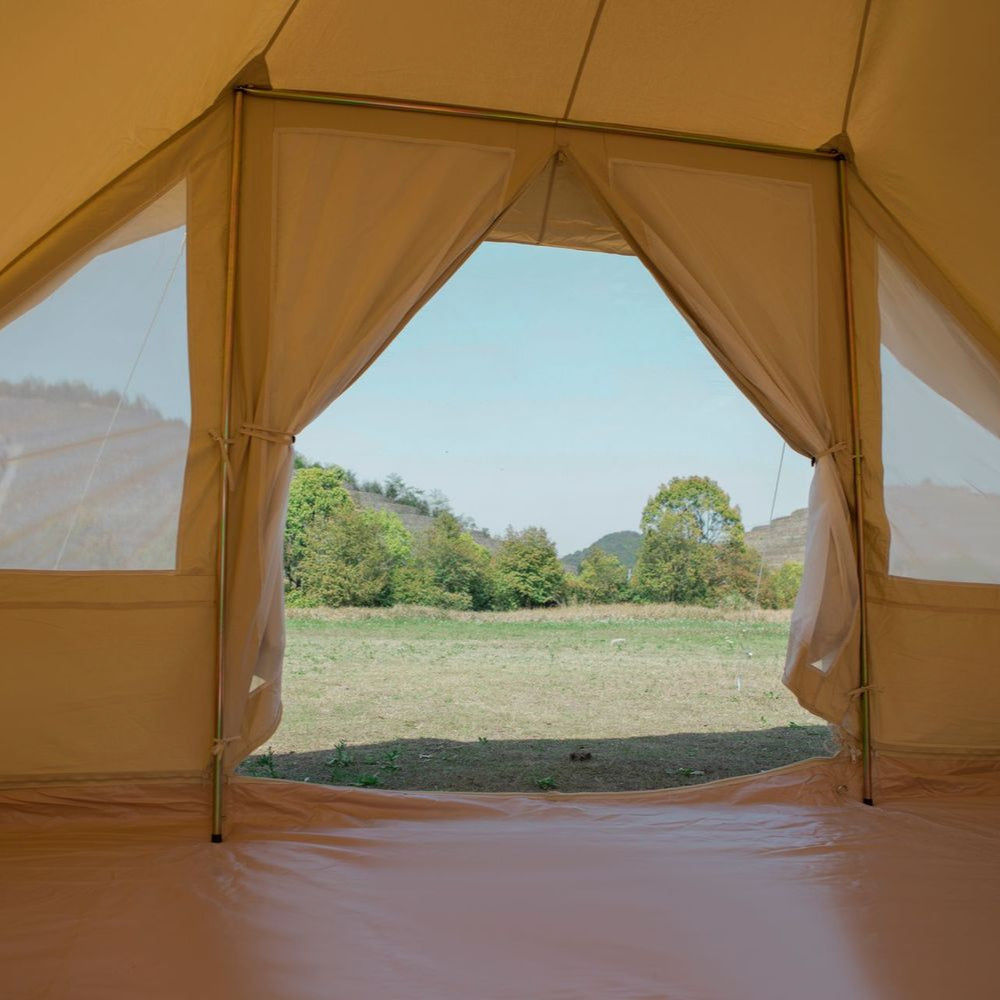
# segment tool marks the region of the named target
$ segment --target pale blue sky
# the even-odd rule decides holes
[[[636,259],[561,249],[488,244],[481,247],[363,376],[301,435],[297,446],[310,459],[343,464],[362,478],[381,478],[393,471],[417,487],[443,490],[455,509],[494,531],[530,525],[543,525],[564,553],[586,546],[607,532],[637,528],[643,505],[661,482],[678,475],[705,474],[717,479],[741,507],[747,527],[767,521],[781,448],[780,437],[734,387]],[[808,459],[787,451],[776,511],[779,515],[805,505],[811,473]]]
[[[32,377],[48,382],[81,381],[99,391],[121,391],[127,386],[128,398],[144,396],[167,417],[191,420],[186,336],[185,229],[181,227],[102,254],[93,259],[30,310],[0,330],[0,378],[15,381]]]

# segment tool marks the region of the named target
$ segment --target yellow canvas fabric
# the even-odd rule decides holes
[[[10,140],[0,171],[0,321],[25,308],[109,237],[184,179],[191,241],[188,284],[192,425],[175,572],[155,574],[0,574],[5,640],[14,669],[5,674],[9,774],[199,771],[208,764],[213,696],[217,514],[224,280],[232,100],[226,85],[240,75],[277,86],[375,93],[394,98],[486,106],[813,147],[832,139],[852,156],[853,287],[858,318],[876,740],[887,748],[996,753],[999,691],[990,659],[997,644],[998,587],[890,576],[890,527],[883,504],[877,293],[878,246],[885,246],[988,356],[997,356],[1000,301],[993,276],[999,200],[995,197],[996,5],[978,0],[947,10],[932,2],[710,4],[596,3],[372,4],[358,0],[280,2],[253,5],[117,4],[65,9],[53,19],[39,5],[7,4],[0,48],[8,81],[5,122]],[[816,668],[842,640],[852,601],[844,525],[851,499],[848,440],[845,336],[832,163],[526,125],[398,112],[285,104],[248,97],[234,411],[236,489],[231,564],[240,568],[233,585],[226,726],[233,761],[271,730],[278,716],[281,642],[278,550],[288,459],[287,438],[356,377],[491,226],[494,238],[642,254],[746,393],[800,452],[819,455],[814,527],[827,554],[808,603],[821,618],[796,616],[801,653],[788,674],[800,698],[829,719],[841,717],[858,678],[852,666]],[[275,187],[275,135],[281,131],[373,135],[387,148],[429,141],[459,159],[481,148],[513,150],[509,178],[447,185],[425,178],[393,193],[385,237],[336,332],[323,318],[330,278],[292,248],[309,240],[294,228],[354,197],[366,181],[392,181],[393,157],[372,154],[330,194],[318,173]],[[801,237],[761,247],[752,289],[736,264],[718,258],[700,272],[693,262],[704,249],[690,219],[714,211],[710,186],[684,188],[690,213],[661,232],[663,197],[700,172],[807,186],[815,224],[815,316],[787,293],[802,286]],[[376,278],[427,241],[442,255],[404,286]],[[983,408],[951,385],[944,395],[970,414]],[[315,260],[360,253],[357,246],[321,245]],[[723,284],[737,290],[741,307],[719,315]],[[279,286],[301,304],[290,314],[276,309]],[[733,232],[762,224],[736,212]],[[113,753],[97,744],[111,730],[121,743]],[[676,171],[665,187],[647,167]],[[272,437],[238,434],[242,426],[264,428]],[[435,227],[447,216],[456,227],[447,238]],[[318,343],[337,345],[321,357],[310,354]],[[365,301],[375,318],[357,319]]]
[[[567,134],[567,150],[662,285],[725,370],[793,447],[817,460],[811,494],[806,573],[793,616],[785,679],[804,706],[835,723],[855,727],[849,690],[857,686],[858,666],[855,631],[859,598],[848,499],[851,495],[850,463],[846,459],[850,432],[836,169],[832,162],[773,156],[655,140]]]
[[[1,323],[35,300],[36,290],[56,287],[60,275],[105,242],[135,231],[129,220],[141,217],[144,207],[183,181],[187,196],[188,353],[191,389],[191,431],[180,518],[175,571],[85,573],[0,571],[0,629],[4,637],[4,668],[0,673],[3,720],[1,739],[5,775],[195,772],[205,769],[209,758],[213,696],[219,451],[210,434],[219,428],[227,191],[232,115],[228,102],[101,194],[0,277]]]
[[[236,482],[231,550],[232,568],[228,621],[226,731],[229,759],[237,761],[271,735],[280,717],[280,676],[283,645],[283,530],[294,435],[358,378],[415,312],[473,250],[552,153],[552,130],[505,124],[468,122],[251,99],[248,105],[238,333],[236,348],[235,456]]]
[[[0,61],[4,76],[3,120],[6,139],[0,170],[0,267],[6,264],[95,193],[199,116],[216,101],[220,92],[266,44],[290,6],[290,0],[264,0],[248,5],[232,0],[206,4],[193,0],[164,3],[134,3],[129,0],[51,5],[5,0],[0,4]]]
[[[1000,687],[996,683],[995,650],[1000,647],[1000,587],[971,582],[913,579],[890,575],[891,530],[884,504],[880,346],[882,339],[878,282],[880,248],[887,252],[948,318],[967,336],[983,360],[992,359],[994,376],[1000,370],[993,333],[944,275],[884,209],[852,172],[848,184],[851,209],[852,281],[859,336],[862,436],[871,635],[873,728],[876,745],[914,752],[958,753],[968,751],[996,754],[1000,747]],[[990,382],[956,385],[948,361],[949,344],[941,341],[939,357],[931,364],[910,352],[902,355],[916,372],[973,419],[989,427],[994,401],[984,395]],[[925,527],[926,536],[935,544],[936,526],[932,516]]]

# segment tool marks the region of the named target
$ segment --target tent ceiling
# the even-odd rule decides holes
[[[0,262],[8,261],[94,192],[210,105],[244,65],[265,50],[272,85],[501,108],[813,147],[841,132],[864,11],[864,0],[560,0],[427,0],[417,5],[388,0],[287,0],[147,3],[114,2],[66,6],[55,19],[47,7],[2,0],[5,29],[0,45],[8,86],[3,100],[9,147],[0,167]],[[1000,32],[1000,4],[985,0],[946,5],[937,0],[873,0],[848,126],[861,175],[987,321],[1000,330],[1000,287],[994,276],[1000,209],[994,177],[1000,157],[1000,96],[993,49]]]
[[[204,111],[242,67],[265,45],[288,7],[288,0],[256,0],[252,5],[235,0],[177,0],[137,3],[127,0],[65,4],[27,3],[18,0],[0,0],[0,58],[5,80],[1,118],[6,136],[0,165],[0,267],[13,258],[93,194]]]
[[[515,110],[559,118],[564,112],[597,6],[596,0],[493,0],[471,3],[466,0],[422,0],[418,3],[400,3],[393,0],[301,0],[267,57],[274,87],[376,95]]]

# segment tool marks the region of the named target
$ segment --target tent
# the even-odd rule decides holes
[[[0,618],[2,633],[0,980],[7,996],[639,996],[702,997],[991,995],[991,946],[997,915],[1000,728],[1000,285],[996,282],[1000,82],[993,64],[1000,12],[995,3],[873,0],[654,2],[650,0],[263,0],[3,6],[7,151],[0,164]],[[804,706],[841,729],[845,750],[836,758],[684,792],[556,797],[408,795],[295,786],[233,777],[235,768],[280,722],[283,628],[281,539],[294,436],[359,376],[485,238],[638,255],[733,380],[790,445],[814,460],[805,579],[793,617],[785,681]],[[82,383],[112,361],[133,390],[142,358],[171,407]],[[148,262],[157,281],[142,283],[121,253],[172,233],[171,254]],[[89,313],[136,306],[131,340]],[[182,296],[183,330],[161,330],[169,296]],[[98,303],[76,295],[81,276],[98,274],[105,290]]]

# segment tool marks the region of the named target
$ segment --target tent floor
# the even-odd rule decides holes
[[[783,771],[676,792],[559,796],[397,794],[237,778],[228,791],[229,833],[222,846],[207,843],[205,785],[160,783],[25,789],[0,793],[0,992],[6,998],[351,998],[722,998],[924,998],[997,996],[996,943],[1000,917],[1000,799],[959,795],[900,798],[869,809],[834,792],[833,766],[809,762]]]

